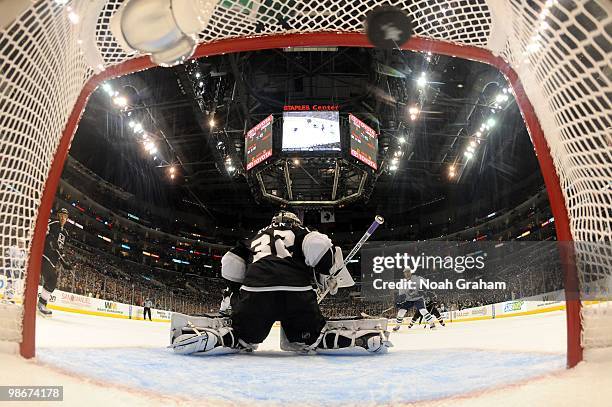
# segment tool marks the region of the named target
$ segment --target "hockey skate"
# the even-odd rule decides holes
[[[402,325],[397,324],[399,325],[397,325],[393,327],[393,331],[395,332],[399,331],[399,330],[401,326]]]
[[[38,298],[37,308],[39,313],[44,317],[48,317],[52,316],[52,311],[47,308],[47,301],[44,299],[39,295]]]
[[[39,300],[37,306],[38,312],[44,317],[51,317],[52,315],[52,311],[47,308],[46,303],[44,303],[39,297]]]

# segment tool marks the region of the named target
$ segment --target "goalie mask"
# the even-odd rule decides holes
[[[281,211],[275,215],[272,219],[272,223],[274,224],[278,224],[282,223],[286,224],[301,225],[302,223],[301,221],[296,214],[293,213],[288,211]]]

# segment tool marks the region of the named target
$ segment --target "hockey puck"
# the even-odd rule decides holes
[[[365,23],[365,32],[370,42],[376,47],[386,49],[398,48],[402,46],[409,40],[412,35],[412,24],[411,20],[406,13],[397,7],[387,6],[383,6],[375,9],[368,14]]]

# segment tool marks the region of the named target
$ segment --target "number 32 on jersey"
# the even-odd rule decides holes
[[[254,253],[253,258],[253,263],[267,256],[272,255],[276,256],[280,258],[291,257],[293,253],[291,249],[294,245],[295,235],[291,230],[276,230],[263,234],[251,242],[251,249]]]

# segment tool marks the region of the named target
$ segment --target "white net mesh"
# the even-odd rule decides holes
[[[366,12],[381,4],[391,4],[406,10],[412,18],[417,36],[485,48],[506,59],[519,76],[541,123],[559,176],[569,215],[572,236],[577,242],[597,242],[603,248],[595,254],[588,247],[577,245],[582,285],[600,280],[599,294],[609,297],[612,268],[612,255],[609,248],[612,237],[612,131],[610,46],[612,29],[610,1],[472,0],[432,1],[297,0],[279,1],[224,0],[218,4],[207,28],[200,35],[201,42],[237,37],[293,33],[361,31]],[[45,184],[64,126],[83,87],[94,71],[120,63],[133,56],[120,49],[110,31],[109,21],[121,0],[93,0],[68,3],[47,0],[36,2],[0,32],[0,251],[3,274],[23,272],[28,266],[5,266],[12,259],[7,250],[17,245],[20,237],[24,238],[27,252],[31,246],[34,227]],[[612,306],[605,303],[583,310],[584,327],[583,340],[585,347],[612,345]],[[21,294],[18,283],[12,283],[14,304],[8,301],[6,287],[8,280],[5,276],[0,309],[0,340],[19,341],[21,336]],[[76,25],[70,22],[70,5],[80,18]]]

